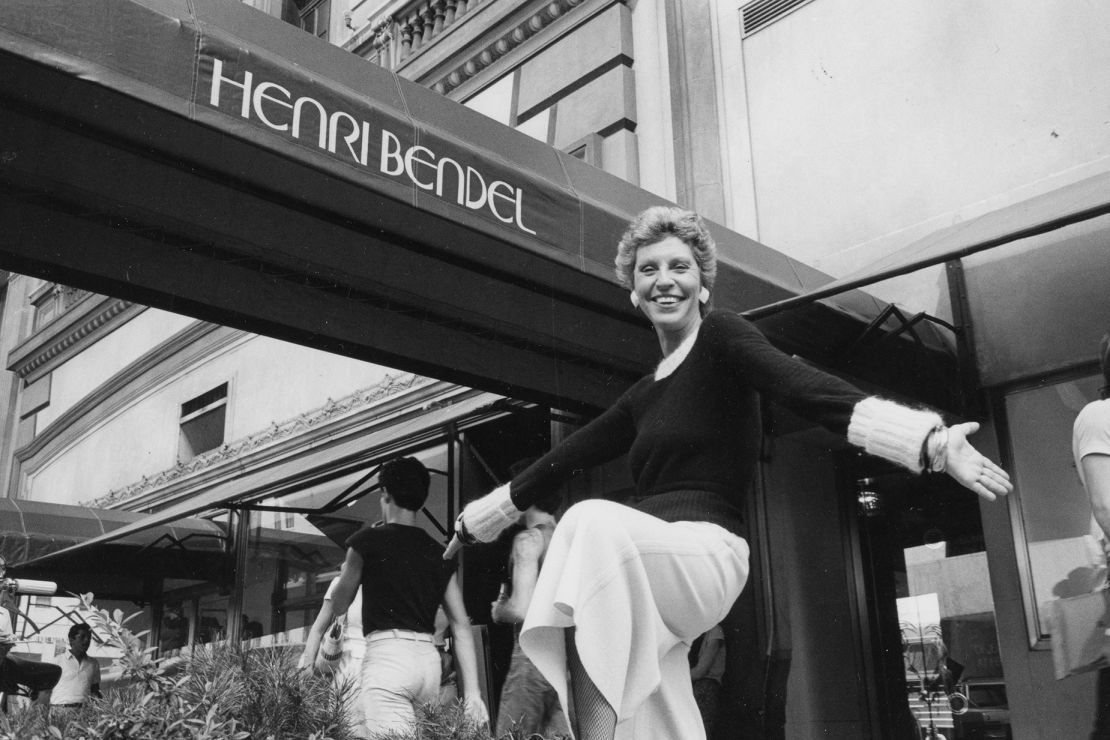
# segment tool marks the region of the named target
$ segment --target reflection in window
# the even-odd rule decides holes
[[[250,530],[244,586],[242,612],[248,622],[257,623],[259,636],[281,634],[298,631],[310,626],[319,605],[319,582],[338,572],[344,553],[341,543],[335,542],[313,525],[301,514],[292,514],[292,526],[286,526],[285,512],[279,513],[253,511],[243,513],[250,516]],[[285,505],[298,505],[289,500],[295,497],[283,497]],[[269,500],[261,503],[273,506],[277,501]],[[302,633],[296,632],[296,641],[300,641]]]
[[[1071,452],[1072,425],[1080,410],[1089,402],[1097,399],[1099,376],[1091,376],[1016,390],[1005,395],[1004,402],[1011,452],[1015,493],[1009,497],[1015,528],[1031,644],[1047,644],[1049,604],[1055,599],[1083,594],[1093,589],[1101,561],[1101,551],[1092,534],[1092,518],[1090,506],[1077,474]]]
[[[223,594],[208,592],[199,597],[196,602],[196,629],[193,642],[198,643],[207,643],[228,639],[229,596]]]
[[[883,676],[879,684],[891,687],[890,702],[905,702],[916,730],[924,736],[931,728],[947,737],[969,738],[984,727],[1004,738],[1009,729],[1009,716],[978,499],[944,476],[915,476],[907,473],[876,470],[880,463],[857,457],[857,474],[855,495],[869,595],[868,599],[875,626],[872,639]],[[970,692],[990,703],[968,707],[965,698]]]
[[[151,627],[153,644],[159,648],[161,657],[171,656],[193,644],[200,644],[225,639],[227,635],[229,600],[225,575],[231,568],[225,559],[230,554],[222,554],[223,542],[212,537],[187,538],[178,552],[180,556],[178,576],[163,578],[162,583],[162,600],[160,610],[153,615]],[[209,518],[226,533],[231,525],[229,512],[224,510]]]
[[[189,643],[190,633],[190,621],[184,604],[179,601],[167,601],[163,606],[158,645],[161,655],[165,656],[184,647]]]

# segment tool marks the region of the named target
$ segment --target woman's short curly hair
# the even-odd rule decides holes
[[[653,244],[669,236],[676,236],[690,247],[698,267],[702,285],[712,290],[717,272],[717,252],[715,242],[701,218],[695,212],[672,206],[655,206],[644,210],[631,221],[618,244],[615,265],[616,276],[620,284],[629,290],[633,289],[633,273],[637,250],[641,247]]]

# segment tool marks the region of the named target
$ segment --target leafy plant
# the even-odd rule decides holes
[[[92,594],[78,595],[81,615],[102,640],[121,652],[115,663],[123,675],[121,682],[78,710],[52,710],[49,716],[38,706],[13,708],[9,715],[0,715],[0,740],[282,740],[349,740],[355,736],[349,727],[346,708],[354,695],[350,687],[336,686],[332,679],[297,669],[297,648],[287,647],[246,651],[236,645],[197,646],[189,656],[162,661],[152,658],[152,650],[144,645],[145,632],[134,632],[126,625],[134,616],[95,608]]]
[[[8,714],[0,714],[0,740],[20,740],[25,739],[38,740],[61,737],[56,734],[50,734],[49,726],[42,707],[36,706],[29,707],[13,707]]]
[[[416,708],[416,720],[413,729],[380,732],[373,735],[373,740],[489,740],[490,735],[487,723],[477,723],[467,716],[464,703],[459,700],[451,703],[441,704],[427,704]]]
[[[358,698],[354,686],[297,668],[298,648],[288,646],[245,650],[239,645],[223,643],[196,646],[179,658],[157,660],[145,642],[147,631],[133,632],[127,625],[135,616],[96,608],[92,594],[81,594],[79,612],[101,639],[121,652],[115,663],[124,677],[100,699],[91,699],[82,709],[54,711],[48,717],[40,706],[14,707],[9,715],[0,714],[0,740],[353,740],[356,736],[349,724],[348,706]],[[418,707],[415,727],[408,731],[379,733],[374,740],[490,740],[489,725],[472,721],[463,702]],[[498,740],[544,740],[513,729]]]
[[[237,645],[198,646],[182,668],[183,676],[178,689],[186,701],[202,703],[213,695],[220,696],[219,703],[229,715],[237,718],[252,738],[302,738],[326,736],[332,740],[347,740],[355,736],[349,727],[348,706],[356,698],[353,686],[335,683],[331,678],[297,669],[298,649],[291,647],[280,647],[245,650]]]

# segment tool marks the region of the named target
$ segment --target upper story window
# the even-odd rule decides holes
[[[324,40],[328,40],[329,36],[331,9],[331,0],[298,0],[297,4],[299,16],[299,27]]]
[[[182,404],[181,413],[178,461],[185,462],[203,453],[216,448],[223,444],[225,437],[226,412],[228,384],[224,383]]]
[[[84,297],[88,295],[86,291],[55,283],[51,283],[44,286],[32,294],[30,300],[33,307],[33,330],[37,331],[58,317]]]
[[[575,142],[565,149],[568,154],[596,167],[601,167],[601,150],[602,138],[598,134],[593,133]]]

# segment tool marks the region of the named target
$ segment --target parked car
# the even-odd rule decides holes
[[[1004,680],[996,678],[976,678],[962,681],[957,684],[957,690],[950,698],[950,703],[955,702],[953,706],[954,732],[954,740],[1011,740],[1012,734],[1006,689]],[[962,701],[956,695],[966,697],[966,711],[960,712],[963,707],[959,706]]]

